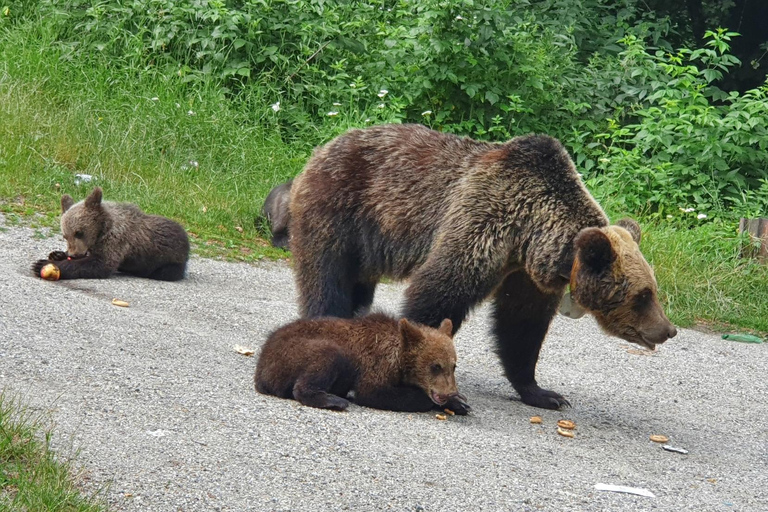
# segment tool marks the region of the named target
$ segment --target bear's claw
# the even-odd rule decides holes
[[[48,255],[48,259],[51,261],[62,261],[67,259],[67,255],[66,252],[62,251],[53,251]]]
[[[466,402],[466,398],[460,394],[449,398],[443,407],[452,411],[458,415],[467,415],[471,410],[471,406]]]
[[[544,389],[535,384],[518,390],[523,403],[536,407],[555,410],[565,407],[571,408],[570,402],[557,392]]]
[[[36,262],[32,265],[31,269],[33,273],[36,277],[41,278],[41,277],[40,273],[42,268],[46,265],[50,263],[53,263],[49,260],[41,259]]]

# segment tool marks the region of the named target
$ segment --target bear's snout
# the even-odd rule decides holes
[[[677,330],[675,326],[667,321],[666,325],[662,325],[655,328],[648,329],[640,332],[641,335],[644,341],[654,345],[663,343],[677,335]]]

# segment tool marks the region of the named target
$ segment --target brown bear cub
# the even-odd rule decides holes
[[[262,210],[262,215],[269,223],[272,236],[271,241],[273,246],[285,249],[288,249],[289,233],[289,226],[290,214],[289,210],[290,192],[293,180],[292,180],[277,186],[270,191],[265,200]]]
[[[299,320],[279,328],[269,336],[260,353],[254,377],[256,390],[261,393],[294,399],[308,406],[344,411],[350,403],[346,397],[353,390],[355,403],[368,407],[398,411],[428,411],[434,408],[446,408],[464,416],[470,409],[463,396],[458,393],[454,375],[457,358],[452,340],[452,322],[446,318],[437,329],[414,324],[405,319],[398,321],[380,312],[353,319],[324,318]]]
[[[556,139],[540,135],[520,136],[499,145],[437,132],[418,125],[381,125],[362,130],[352,130],[317,149],[292,186],[290,209],[292,250],[301,314],[306,317],[330,316],[351,317],[371,306],[377,282],[383,277],[409,280],[403,317],[435,328],[446,317],[457,331],[470,310],[489,297],[493,300],[494,333],[505,374],[526,404],[553,409],[569,404],[560,394],[539,387],[534,376],[541,345],[568,285],[572,293],[568,296],[594,316],[606,332],[651,349],[677,333],[660,306],[654,273],[639,250],[640,228],[630,219],[613,225],[584,186],[568,153]]]
[[[57,251],[51,253],[47,260],[39,260],[32,267],[34,274],[39,277],[43,266],[52,263],[60,269],[60,279],[106,278],[118,271],[141,277],[169,281],[179,280],[184,278],[190,247],[187,235],[183,227],[170,219],[155,215],[148,215],[132,204],[102,201],[102,190],[97,186],[85,200],[75,204],[69,195],[62,196],[61,203],[62,208],[61,231],[67,243],[67,252]]]

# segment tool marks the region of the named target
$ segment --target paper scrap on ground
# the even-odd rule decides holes
[[[617,485],[597,483],[595,485],[595,489],[598,490],[616,492],[632,494],[649,497],[656,497],[653,493],[647,489],[630,487]]]
[[[242,355],[247,356],[251,356],[256,352],[252,349],[239,345],[235,345],[234,348],[235,352]]]

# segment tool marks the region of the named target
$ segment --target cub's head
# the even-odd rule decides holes
[[[452,339],[452,323],[450,319],[445,319],[437,330],[418,324],[414,324],[403,318],[399,323],[399,328],[403,343],[404,379],[405,383],[418,387],[425,391],[434,403],[438,405],[443,405],[451,398],[459,395],[454,375],[457,359]]]
[[[653,271],[641,253],[639,247],[641,233],[639,225],[632,219],[624,219],[613,225],[601,228],[585,228],[575,238],[575,257],[570,277],[571,297],[596,318],[600,326],[608,333],[653,350],[655,346],[676,335],[676,329],[666,316],[658,299],[657,285]]]
[[[67,243],[67,255],[72,258],[79,258],[87,256],[94,248],[108,227],[109,218],[102,205],[102,189],[97,186],[86,199],[75,204],[71,196],[65,194],[61,199],[62,214],[61,223],[61,231]]]

